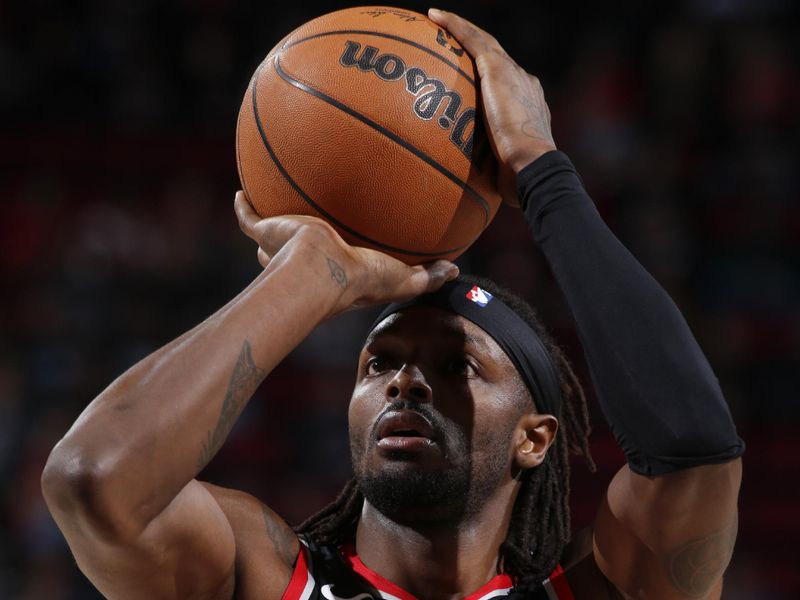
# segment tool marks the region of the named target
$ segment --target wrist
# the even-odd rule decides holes
[[[544,155],[557,149],[554,143],[541,141],[543,142],[530,145],[510,156],[507,163],[516,176],[526,167]]]
[[[289,298],[288,305],[293,305],[297,311],[305,314],[305,318],[317,324],[339,312],[337,308],[347,293],[350,279],[349,275],[341,265],[341,258],[337,261],[312,231],[308,235],[298,234],[291,240],[270,260],[269,264],[260,277],[272,283],[261,287],[270,290],[269,295],[274,296],[276,290]]]
[[[545,153],[525,166],[517,175],[516,181],[517,187],[517,195],[519,199],[521,208],[532,218],[539,214],[544,205],[550,206],[562,196],[558,191],[566,189],[581,190],[584,198],[591,202],[572,163],[566,154],[558,150]]]

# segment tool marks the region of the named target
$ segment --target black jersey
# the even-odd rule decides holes
[[[351,544],[342,547],[318,546],[312,541],[301,538],[301,547],[289,584],[281,600],[418,600],[416,597],[371,570],[361,561]],[[560,565],[543,584],[539,593],[531,594],[514,590],[511,577],[505,574],[497,575],[478,590],[467,596],[464,600],[485,600],[504,598],[511,600],[575,600]]]

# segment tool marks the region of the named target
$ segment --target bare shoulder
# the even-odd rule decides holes
[[[291,579],[294,563],[300,548],[300,543],[295,533],[283,519],[258,499],[247,493],[202,482],[203,486],[211,493],[225,514],[233,530],[236,549],[235,567],[236,571],[236,598],[241,600],[256,599],[279,600]]]

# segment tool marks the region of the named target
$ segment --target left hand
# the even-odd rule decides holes
[[[550,126],[550,114],[539,79],[528,73],[515,62],[492,36],[456,14],[430,9],[428,15],[431,20],[448,30],[474,59],[480,80],[480,87],[487,130],[492,147],[500,165],[500,173],[513,178],[522,169],[544,153],[556,149]],[[503,181],[499,183],[502,193]]]
[[[242,231],[259,245],[258,260],[265,270],[279,252],[308,264],[308,254],[292,254],[313,248],[315,257],[322,256],[324,261],[320,259],[323,268],[317,273],[326,281],[333,281],[338,292],[330,313],[326,318],[349,309],[408,300],[421,294],[435,291],[447,281],[454,279],[459,273],[458,267],[450,261],[440,260],[421,265],[410,266],[391,256],[372,249],[348,245],[328,222],[316,217],[292,215],[261,218],[251,206],[242,190],[236,193],[234,208]]]

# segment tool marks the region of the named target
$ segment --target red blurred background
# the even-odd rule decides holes
[[[129,365],[206,317],[241,289],[258,271],[254,247],[239,233],[231,208],[238,187],[233,147],[236,113],[251,72],[280,37],[311,17],[355,3],[296,2],[285,5],[227,0],[110,2],[33,0],[0,4],[0,345],[0,598],[82,599],[99,597],[78,571],[40,496],[39,477],[49,451],[90,400]],[[541,78],[550,103],[557,143],[572,157],[607,222],[679,304],[716,371],[747,446],[739,539],[723,597],[727,599],[800,598],[800,452],[797,378],[800,371],[800,151],[800,29],[790,0],[695,0],[671,3],[479,2],[442,2],[493,33],[521,65]],[[345,415],[360,343],[373,313],[351,313],[319,328],[263,385],[204,478],[253,492],[294,523],[327,502],[350,474]],[[488,275],[532,300],[589,383],[568,312],[517,211],[504,208],[479,243],[459,261],[463,271]],[[594,476],[576,463],[572,498],[576,527],[588,523],[613,472],[623,461],[597,410],[592,448],[600,468]],[[403,7],[424,11],[427,5],[408,1]]]

